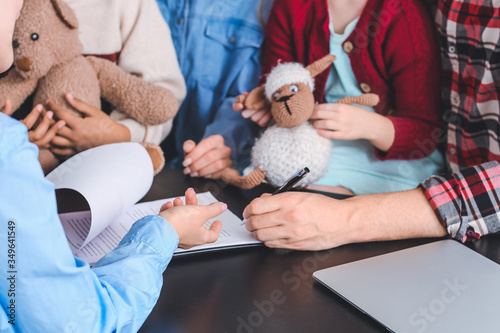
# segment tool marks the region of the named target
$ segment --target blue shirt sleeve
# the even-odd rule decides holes
[[[170,28],[179,63],[187,85],[187,95],[176,116],[173,131],[177,158],[168,163],[169,167],[182,168],[183,151],[182,146],[186,140],[200,141],[212,135],[219,134],[223,136],[225,144],[232,149],[232,158],[235,167],[241,171],[249,164],[251,148],[259,127],[250,120],[242,117],[240,112],[232,111],[232,105],[236,97],[257,87],[261,71],[260,59],[261,55],[261,45],[264,38],[264,30],[259,21],[259,1],[209,0],[184,1],[170,0],[157,0],[160,9]],[[265,11],[267,12],[272,1],[266,1]]]
[[[9,258],[6,245],[0,256],[1,273],[0,278],[0,331],[48,332],[134,332],[138,330],[151,311],[158,297],[162,284],[162,274],[178,244],[178,237],[173,227],[159,216],[148,216],[136,222],[117,248],[102,259],[92,268],[85,262],[72,255],[58,216],[53,185],[45,179],[37,161],[38,149],[28,141],[26,128],[20,123],[0,113],[0,244],[12,244]]]
[[[241,171],[250,164],[250,160],[251,150],[260,127],[249,119],[242,118],[241,112],[236,112],[231,108],[237,96],[250,91],[259,85],[260,65],[259,59],[261,51],[257,51],[245,64],[240,72],[236,75],[236,79],[230,86],[227,96],[222,100],[220,105],[215,112],[213,121],[207,125],[203,138],[206,138],[212,135],[219,134],[223,136],[225,144],[232,149],[232,159],[235,168]]]

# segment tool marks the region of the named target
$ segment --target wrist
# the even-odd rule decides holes
[[[131,134],[129,128],[123,124],[117,123],[117,134],[115,138],[115,142],[130,142],[131,140]]]
[[[346,244],[363,242],[365,235],[366,236],[364,227],[362,223],[365,221],[362,214],[357,214],[362,208],[357,200],[358,196],[355,196],[347,199],[340,200],[328,198],[329,202],[325,202],[320,206],[326,208],[325,214],[321,218],[323,224],[326,228],[321,231],[324,232],[326,244],[321,248],[326,249],[341,246]]]
[[[373,240],[375,236],[371,234],[372,230],[369,230],[369,226],[365,225],[369,215],[366,213],[364,205],[367,205],[364,201],[365,196],[353,196],[355,197],[348,198],[341,201],[343,205],[342,210],[344,213],[343,219],[346,223],[345,224],[346,230],[344,230],[345,244],[365,242]]]
[[[372,114],[375,116],[370,123],[370,131],[367,131],[367,136],[366,138],[375,148],[387,153],[393,145],[395,138],[395,128],[393,122],[389,118],[384,116],[377,113]]]

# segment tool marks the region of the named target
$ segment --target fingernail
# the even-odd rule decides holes
[[[196,144],[192,141],[185,141],[183,145],[183,149],[186,150],[190,151],[190,150],[194,147],[192,146]]]
[[[194,188],[191,187],[186,190],[188,191],[194,191]]]
[[[48,111],[47,114],[47,118],[52,119],[53,117],[53,113],[50,111]]]
[[[206,175],[205,178],[209,179],[213,178],[212,177],[211,173],[210,175]]]
[[[228,207],[227,204],[223,203],[221,207],[222,208],[222,212],[226,211]]]
[[[182,164],[183,164],[184,168],[185,167],[189,166],[192,162],[192,159],[190,158],[188,158],[184,160]]]
[[[243,213],[243,218],[246,219],[249,217],[247,212],[245,209]]]
[[[251,113],[247,111],[242,111],[242,112],[241,114],[243,118],[249,118],[251,115]]]
[[[64,127],[65,123],[66,122],[62,121],[58,124],[58,127],[57,125],[58,129],[62,129],[60,128]]]
[[[191,172],[190,168],[185,168],[183,171],[184,174],[186,175],[191,173]]]
[[[191,173],[191,177],[198,177],[198,172],[194,171],[196,172]]]
[[[67,93],[67,95],[66,95],[69,100],[73,100],[75,98],[71,95],[73,94]]]
[[[43,110],[43,106],[40,104],[39,104],[35,106],[36,111],[41,112]]]

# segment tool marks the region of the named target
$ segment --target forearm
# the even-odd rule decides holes
[[[186,84],[180,68],[169,28],[163,18],[155,0],[132,0],[120,5],[120,12],[121,34],[123,43],[118,65],[126,71],[138,75],[144,80],[167,89],[172,93],[180,106],[186,95]]]
[[[176,232],[172,226],[162,218],[158,216],[147,216],[134,224],[129,232],[114,250],[95,264],[92,270],[101,285],[105,287],[106,292],[105,296],[107,311],[116,314],[116,319],[110,322],[110,327],[116,327],[117,331],[135,332],[140,328],[154,306],[159,296],[163,280],[163,272],[170,261],[178,243],[178,238]]]
[[[16,325],[20,331],[55,331],[59,332],[80,330],[86,332],[137,331],[157,299],[161,285],[163,271],[177,245],[177,235],[174,229],[160,217],[150,216],[135,224],[117,249],[113,251],[91,270],[87,263],[73,256],[67,242],[63,228],[57,214],[54,186],[44,178],[36,159],[38,151],[33,145],[28,143],[25,127],[7,116],[0,114],[0,185],[0,198],[4,208],[0,212],[0,221],[11,222],[11,237],[15,237],[15,249],[14,266],[17,271],[16,280],[20,283],[16,293]],[[7,245],[7,226],[0,233],[0,241]],[[6,279],[0,282],[0,290],[8,290],[10,282]],[[1,267],[7,267],[8,256],[4,256],[0,261]]]
[[[63,331],[76,329],[87,332],[137,332],[154,306],[159,296],[163,279],[162,275],[177,245],[177,235],[171,226],[158,216],[148,216],[135,224],[116,249],[103,258],[91,269],[88,264],[77,258],[72,258],[69,249],[61,248],[49,256],[39,247],[43,255],[33,253],[32,258],[41,264],[31,268],[27,265],[23,266],[24,281],[29,281],[28,285],[19,297],[20,317],[24,319],[22,327],[28,331],[36,325],[38,330],[47,331]],[[50,318],[54,311],[58,313],[57,320],[41,318]]]
[[[173,120],[169,120],[163,124],[157,125],[144,125],[128,117],[124,114],[115,110],[109,116],[119,124],[125,127],[128,131],[128,141],[135,142],[147,142],[156,144],[160,144],[166,137],[170,132],[172,128]]]
[[[260,51],[256,50],[237,74],[236,79],[231,85],[227,94],[216,111],[212,122],[206,126],[203,138],[206,138],[212,135],[219,134],[223,136],[225,145],[232,149],[231,157],[235,167],[241,171],[250,163],[250,154],[253,144],[253,140],[258,130],[258,126],[249,119],[243,118],[240,112],[235,112],[232,108],[236,96],[240,95],[247,91],[250,91],[258,85],[260,69],[259,57]]]
[[[426,197],[421,189],[416,189],[408,191],[383,194],[358,196],[347,199],[343,203],[345,217],[347,228],[347,243],[389,240],[426,237],[438,237],[446,235],[446,230],[440,223]]]

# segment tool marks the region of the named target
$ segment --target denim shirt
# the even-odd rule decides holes
[[[259,22],[257,15],[260,0],[157,0],[160,9],[170,28],[179,63],[187,84],[187,95],[174,121],[174,132],[177,154],[179,157],[168,166],[180,168],[183,156],[182,143],[190,138],[196,142],[215,134],[221,134],[224,138],[225,144],[232,149],[232,158],[236,168],[241,170],[249,164],[251,148],[257,126],[249,120],[242,117],[240,112],[232,111],[232,105],[237,96],[258,86],[260,73],[260,49],[264,36],[264,31]],[[265,1],[264,12],[269,12],[272,1]]]
[[[38,149],[28,141],[26,126],[0,112],[0,241],[3,251],[0,257],[0,332],[137,332],[158,300],[163,280],[162,274],[178,245],[178,237],[174,228],[160,216],[148,216],[136,222],[117,247],[91,268],[86,262],[73,256],[57,213],[54,186],[44,178],[40,165],[37,160]]]

